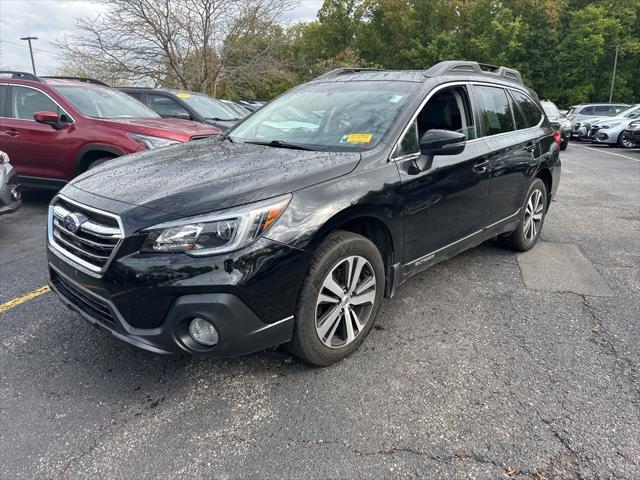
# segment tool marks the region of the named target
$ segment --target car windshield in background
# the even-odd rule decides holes
[[[237,113],[226,105],[221,101],[203,94],[181,93],[176,94],[182,101],[186,103],[201,116],[206,119],[228,121],[237,120],[241,118]]]
[[[247,109],[241,106],[229,101],[223,101],[226,107],[232,110],[236,113],[239,118],[244,118],[250,114],[252,112]]]
[[[64,86],[60,87],[55,87],[57,91],[73,104],[76,109],[80,111],[83,115],[94,118],[110,119],[123,118],[161,118],[158,114],[133,98],[126,94],[112,89],[81,86]]]
[[[561,116],[560,112],[554,104],[550,102],[543,102],[545,101],[541,102],[543,108],[546,114],[549,118],[556,118]]]
[[[233,129],[229,136],[234,141],[268,143],[278,146],[285,144],[300,145],[311,149],[338,150],[369,149],[378,144],[407,100],[417,87],[416,83],[408,82],[374,81],[355,81],[349,82],[314,83],[295,89],[266,105]]]
[[[632,107],[618,114],[618,116],[628,118],[634,119],[640,117],[640,104]]]

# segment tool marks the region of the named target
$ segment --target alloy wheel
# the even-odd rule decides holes
[[[543,194],[539,189],[534,189],[530,196],[525,209],[524,222],[524,234],[527,241],[533,241],[540,230],[543,217],[544,204],[543,199]]]
[[[632,140],[628,138],[626,134],[622,133],[620,142],[621,144],[624,148],[631,148],[635,146],[635,144]]]
[[[377,283],[374,269],[368,260],[360,256],[351,256],[342,260],[332,268],[324,280],[317,298],[315,326],[318,337],[325,346],[332,348],[341,348],[353,342],[364,329],[371,315],[375,303]]]

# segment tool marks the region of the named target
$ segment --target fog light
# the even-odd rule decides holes
[[[20,200],[21,198],[21,192],[19,187],[18,186],[14,186],[11,190],[11,198],[15,201]]]
[[[194,318],[189,325],[189,333],[193,340],[200,344],[208,346],[216,345],[218,341],[218,335],[214,326],[206,320],[199,318]]]

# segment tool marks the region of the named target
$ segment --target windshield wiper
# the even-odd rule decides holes
[[[290,143],[279,140],[272,140],[270,141],[264,141],[266,142],[258,141],[245,141],[244,143],[250,144],[267,146],[271,147],[280,148],[284,148],[300,150],[312,151],[315,149],[308,147],[302,145]]]

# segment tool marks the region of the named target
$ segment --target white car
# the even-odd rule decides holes
[[[17,177],[15,169],[10,165],[8,155],[4,152],[0,150],[0,214],[10,213],[18,209],[21,204],[21,193],[20,188],[17,182]]]
[[[631,140],[625,132],[628,128],[631,122],[640,118],[640,104],[636,104],[628,109],[613,117],[604,117],[591,119],[587,131],[585,127],[584,135],[586,139],[596,143],[615,145],[625,148],[630,148],[635,146],[635,142]]]

